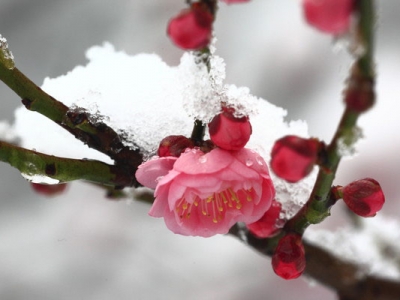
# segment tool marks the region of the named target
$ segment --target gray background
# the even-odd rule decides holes
[[[309,283],[307,279],[286,282],[274,276],[268,259],[261,257],[232,238],[220,236],[208,239],[191,238],[176,236],[166,230],[163,221],[147,217],[148,207],[140,203],[111,202],[104,199],[102,192],[83,183],[72,184],[65,195],[54,199],[45,199],[34,194],[25,180],[14,169],[0,162],[0,299],[255,299],[336,299],[329,290]],[[289,110],[288,119],[305,119],[309,124],[311,134],[327,140],[332,136],[342,109],[340,93],[351,61],[345,52],[334,51],[332,39],[306,26],[301,17],[298,0],[253,0],[245,5],[221,6],[215,27],[218,38],[218,53],[227,61],[227,82],[249,87],[253,93]],[[0,33],[7,38],[19,69],[40,85],[46,76],[55,77],[64,74],[78,64],[85,65],[84,51],[91,46],[108,41],[130,54],[142,52],[157,52],[170,64],[177,64],[182,53],[172,45],[164,33],[168,19],[184,7],[183,0],[125,0],[107,1],[103,0],[69,1],[43,0],[0,0]],[[397,202],[400,192],[398,181],[400,177],[398,153],[400,149],[398,110],[400,68],[399,43],[400,6],[398,1],[383,1],[379,2],[379,19],[377,52],[378,72],[378,105],[359,120],[366,138],[359,146],[360,155],[352,160],[344,161],[338,174],[337,183],[342,184],[363,177],[373,177],[380,181],[386,193],[388,203],[381,213],[397,218],[399,211]],[[19,98],[0,83],[0,119],[13,120],[13,111],[19,104]],[[333,216],[318,227],[334,228],[347,223],[343,205],[339,204],[333,208]]]

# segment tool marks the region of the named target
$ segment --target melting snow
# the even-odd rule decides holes
[[[307,137],[307,125],[300,121],[284,123],[286,111],[252,95],[247,88],[224,84],[225,74],[225,64],[222,58],[213,55],[210,61],[211,70],[209,74],[205,65],[196,63],[200,58],[185,52],[178,66],[169,66],[154,54],[141,54],[130,56],[123,52],[117,52],[109,43],[102,46],[95,46],[88,50],[86,55],[89,61],[86,66],[78,66],[65,75],[54,79],[46,78],[42,87],[48,93],[74,110],[81,108],[91,113],[93,122],[105,122],[124,137],[124,144],[133,148],[138,146],[147,158],[153,155],[161,139],[168,135],[181,135],[190,136],[195,118],[208,122],[220,109],[221,101],[235,108],[238,115],[249,115],[252,123],[253,133],[247,147],[256,150],[268,162],[270,150],[275,140],[289,133]],[[21,138],[23,147],[54,155],[79,159],[83,158],[96,159],[111,163],[110,158],[84,145],[60,127],[38,114],[21,107],[16,112],[15,130]],[[297,184],[288,184],[276,178],[277,199],[282,202],[287,216],[292,216],[307,198],[315,177],[314,175]]]

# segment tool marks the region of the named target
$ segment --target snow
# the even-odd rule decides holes
[[[15,65],[14,61],[14,57],[11,51],[9,50],[7,41],[0,33],[0,63],[4,64],[8,69],[13,69]]]
[[[0,121],[0,140],[5,141],[11,143],[16,143],[18,140],[18,138],[13,128],[9,123],[4,121]]]
[[[400,225],[396,220],[390,218],[379,216],[372,218],[358,219],[360,223],[360,227],[346,227],[333,231],[323,230],[310,227],[305,234],[305,239],[327,250],[340,258],[357,264],[369,274],[396,280],[400,280],[400,267],[398,263],[398,258],[400,254],[400,246],[398,242],[400,238],[400,233],[398,229]]]
[[[207,122],[220,111],[221,103],[235,108],[237,115],[249,115],[253,128],[253,132],[247,147],[256,150],[268,162],[273,142],[284,135],[292,134],[307,137],[307,125],[303,121],[284,122],[286,111],[264,100],[251,95],[248,88],[225,84],[225,64],[222,58],[212,55],[210,62],[211,69],[209,73],[205,64],[198,63],[199,59],[192,53],[184,53],[179,66],[169,66],[156,54],[139,54],[130,56],[121,51],[116,51],[111,44],[106,43],[102,46],[96,46],[89,49],[86,54],[89,61],[86,66],[78,66],[65,75],[52,79],[46,78],[42,87],[45,91],[74,110],[85,110],[91,113],[93,122],[104,122],[118,132],[124,139],[125,145],[135,148],[139,147],[147,159],[152,156],[163,138],[169,135],[181,135],[190,136],[195,118]],[[100,160],[109,163],[113,163],[108,157],[84,145],[51,121],[36,113],[32,113],[24,107],[20,107],[15,114],[16,119],[14,129],[22,141],[22,147],[53,155],[80,159],[84,158]],[[273,178],[276,186],[278,201],[282,202],[286,217],[292,216],[307,199],[315,177],[315,173],[298,184],[289,184],[277,178]]]

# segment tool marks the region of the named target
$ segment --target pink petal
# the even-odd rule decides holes
[[[174,169],[180,172],[188,174],[209,174],[217,172],[228,166],[233,160],[233,156],[229,151],[225,151],[217,148],[208,153],[205,154],[201,151],[197,149],[192,149],[187,152],[182,154],[176,162],[174,166]]]
[[[136,172],[136,178],[138,182],[145,186],[149,188],[155,189],[157,185],[159,180],[164,176],[168,174],[168,173],[173,167],[177,159],[176,157],[162,157],[160,158],[155,158],[141,164]]]

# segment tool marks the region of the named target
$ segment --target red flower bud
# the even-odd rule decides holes
[[[157,152],[158,156],[162,157],[169,156],[179,157],[181,153],[183,153],[187,148],[191,148],[195,147],[193,141],[186,137],[181,135],[173,135],[165,137],[162,141],[161,141]]]
[[[351,15],[354,7],[354,0],[303,0],[303,8],[306,21],[312,26],[323,32],[331,34],[340,34],[348,30],[350,22]]]
[[[30,184],[33,190],[39,194],[50,197],[50,196],[54,196],[58,195],[62,193],[66,190],[67,184],[65,183],[49,185],[30,182]]]
[[[376,180],[370,178],[366,178],[356,181],[355,181],[344,187],[342,191],[343,195],[343,199],[347,206],[355,213],[360,216],[365,217],[371,217],[375,215],[382,207],[385,201],[385,197],[383,192],[379,184]]]
[[[177,46],[186,50],[199,50],[207,46],[210,42],[212,35],[212,30],[213,16],[206,6],[199,3],[193,3],[190,8],[181,11],[179,15],[170,20],[167,30],[168,35]]]
[[[233,115],[235,109],[224,107],[222,113],[216,115],[208,125],[209,129],[210,137],[213,143],[219,147],[226,150],[239,150],[243,148],[246,144],[250,138],[252,132],[252,128],[250,123],[248,117],[244,117],[238,118]]]
[[[303,272],[306,264],[305,259],[305,252],[304,247],[301,240],[301,236],[296,234],[289,234],[280,239],[274,254],[272,257],[272,266],[275,273],[279,276],[287,280],[296,278],[300,276]]]
[[[316,162],[318,157],[319,143],[318,139],[306,139],[291,135],[289,135],[277,140],[274,145],[271,154],[271,168],[277,176],[286,180],[286,181],[294,183],[304,178],[312,171],[313,167]]]
[[[345,93],[345,102],[349,109],[359,113],[367,111],[368,109],[372,107],[375,101],[375,96],[373,84],[371,80],[360,78],[354,78],[349,82],[349,86]]]
[[[281,203],[273,199],[272,205],[261,218],[261,219],[254,223],[248,224],[246,225],[251,233],[260,238],[265,238],[270,237],[277,233],[280,229],[277,223],[279,220],[279,216],[282,209]]]

